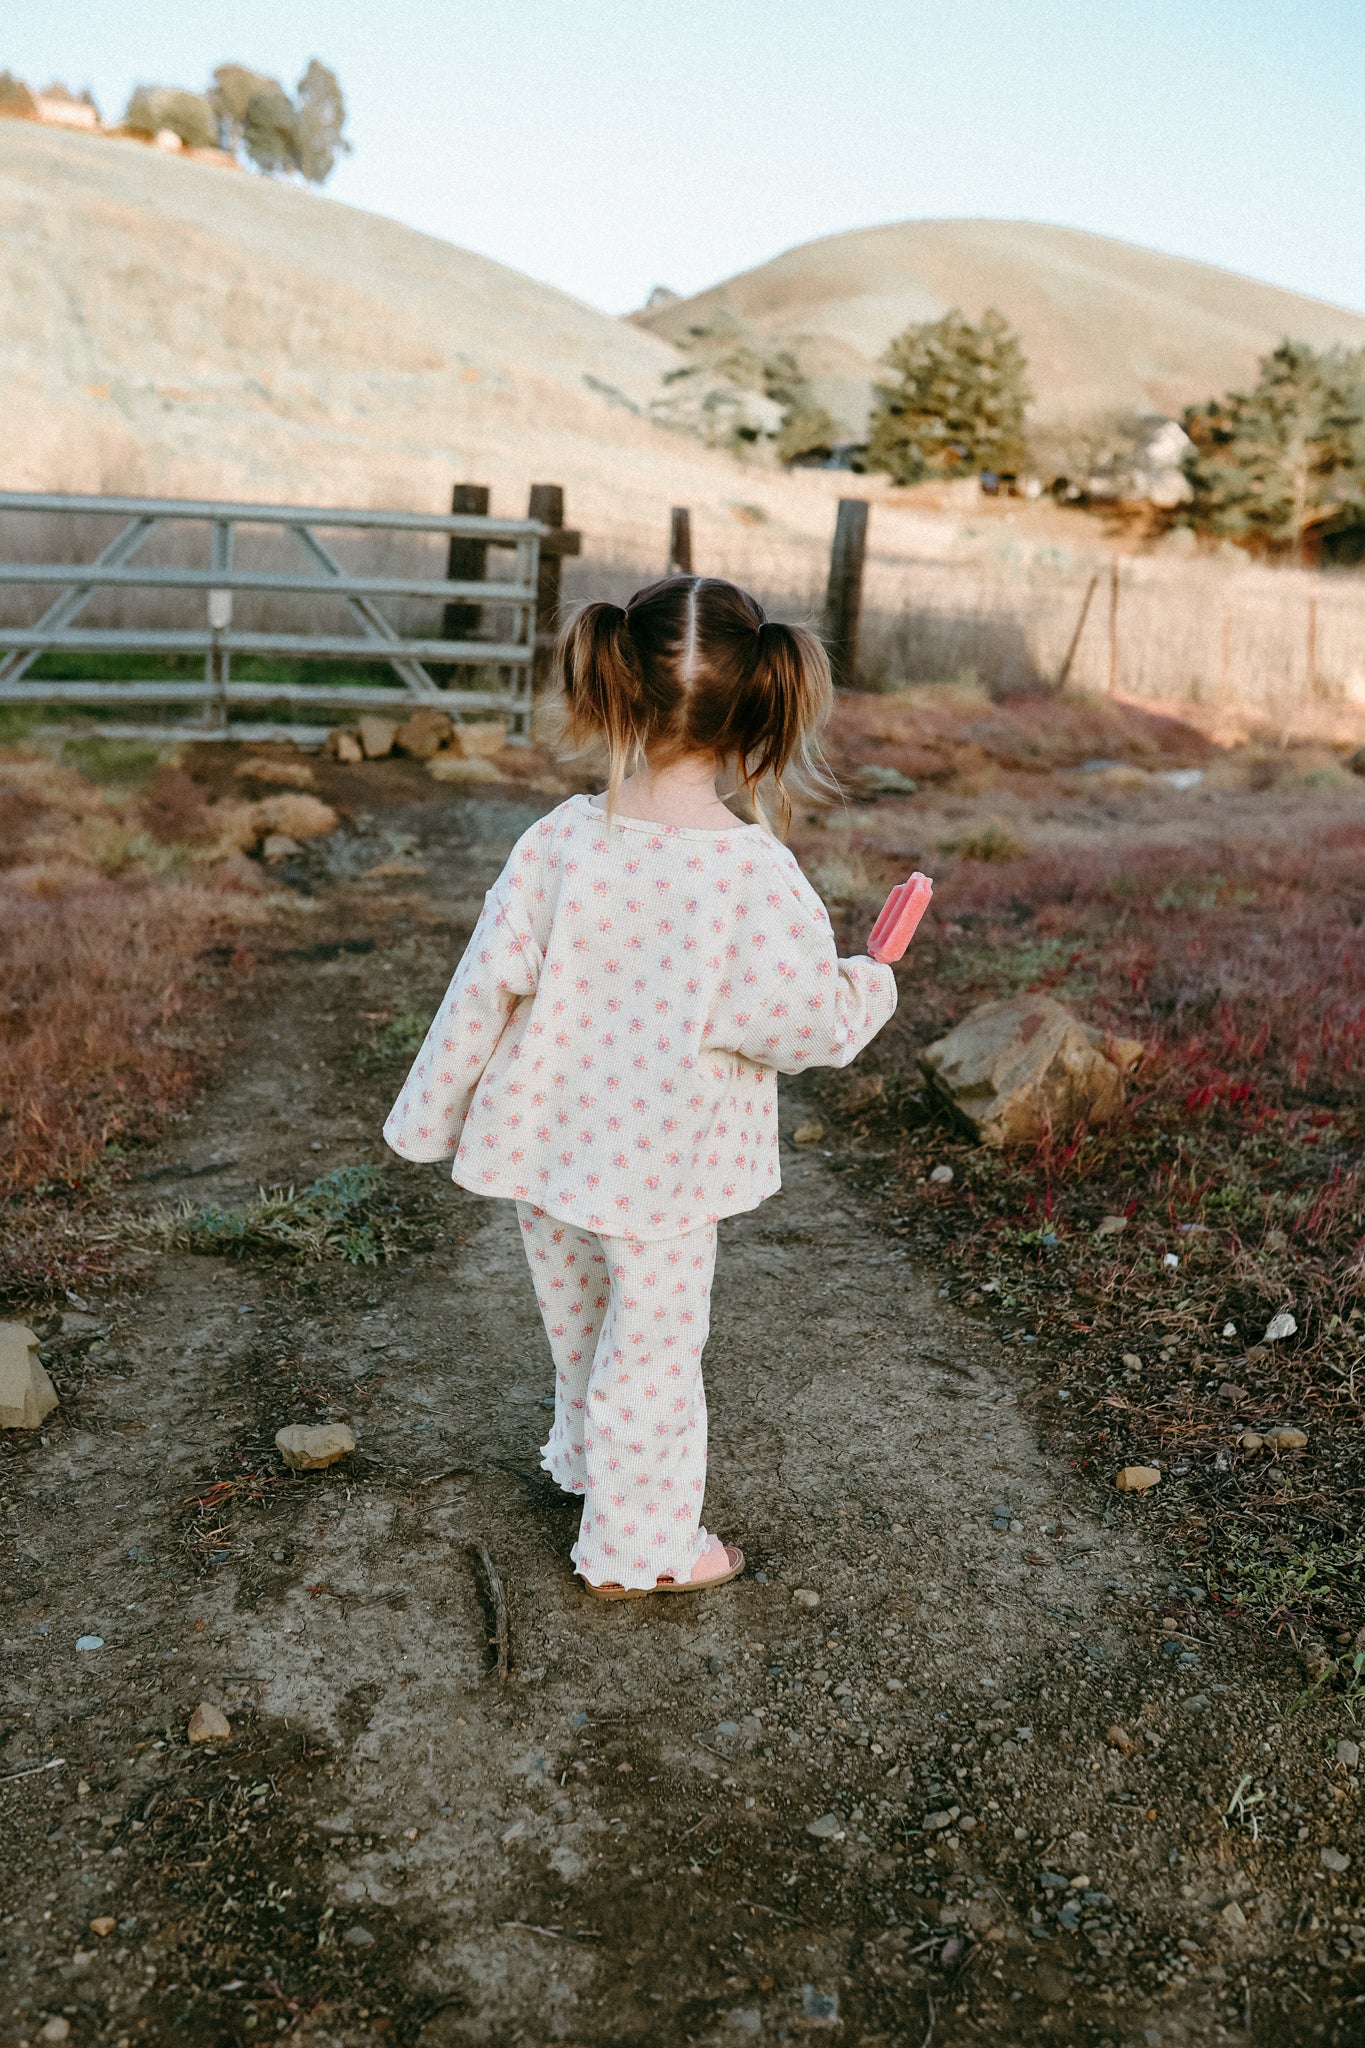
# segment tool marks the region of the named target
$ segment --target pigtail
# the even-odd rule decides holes
[[[615,604],[598,601],[586,604],[562,630],[555,655],[562,686],[562,723],[567,741],[576,749],[595,739],[604,744],[608,759],[607,812],[612,811],[626,775],[633,770],[643,749],[648,723],[643,675],[626,610]]]
[[[757,786],[769,777],[778,791],[784,832],[790,824],[793,794],[801,793],[827,802],[839,796],[838,786],[824,756],[819,736],[832,711],[834,695],[828,655],[816,636],[804,628],[766,620],[757,630],[755,655],[743,712],[739,765],[740,780],[758,816],[767,824]]]

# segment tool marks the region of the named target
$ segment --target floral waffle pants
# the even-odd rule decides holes
[[[570,1555],[576,1569],[589,1583],[651,1588],[660,1576],[687,1577],[709,1538],[699,1523],[706,1477],[707,1413],[701,1371],[717,1245],[715,1225],[653,1243],[593,1234],[519,1201],[518,1216],[556,1371],[555,1419],[541,1462],[563,1490],[584,1499],[579,1535]]]

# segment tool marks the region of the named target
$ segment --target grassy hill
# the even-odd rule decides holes
[[[495,512],[521,512],[531,480],[563,482],[571,520],[586,527],[598,554],[662,568],[669,504],[689,504],[716,560],[721,538],[742,538],[733,506],[755,500],[769,525],[822,548],[832,518],[829,487],[747,471],[642,417],[676,355],[670,345],[495,262],[297,187],[167,156],[135,144],[0,120],[0,389],[4,396],[0,488],[134,492],[444,508],[455,479],[489,482]]]
[[[1027,349],[1039,423],[1080,422],[1111,410],[1141,408],[1167,413],[1251,377],[1257,357],[1288,333],[1320,346],[1336,342],[1365,346],[1365,317],[1216,268],[1081,231],[1022,222],[931,219],[850,232],[804,244],[689,298],[632,317],[635,327],[673,340],[727,312],[743,326],[797,351],[824,402],[853,434],[863,426],[877,360],[892,337],[910,323],[933,319],[955,305],[974,318],[994,304],[1018,327]]]

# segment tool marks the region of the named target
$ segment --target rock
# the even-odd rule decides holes
[[[1164,1268],[1173,1271],[1179,1269],[1179,1256],[1170,1252],[1163,1254],[1162,1264]]]
[[[1096,1226],[1094,1234],[1098,1237],[1105,1237],[1119,1234],[1127,1229],[1129,1218],[1125,1215],[1105,1215]]]
[[[422,706],[412,712],[397,729],[393,743],[395,750],[416,760],[427,761],[449,743],[455,730],[453,722],[446,712],[431,706]]]
[[[760,2008],[756,2007],[731,2009],[726,2016],[726,2025],[734,2031],[756,2035],[762,2031],[762,2016]]]
[[[291,791],[264,798],[252,806],[255,823],[260,836],[277,833],[301,840],[327,836],[335,830],[339,821],[337,811],[314,795]]]
[[[1132,1353],[1124,1353],[1121,1357],[1121,1364],[1127,1370],[1141,1370],[1143,1361],[1140,1355]]]
[[[1336,1759],[1348,1769],[1354,1770],[1358,1767],[1360,1754],[1359,1745],[1352,1739],[1344,1737],[1338,1740],[1336,1747]]]
[[[954,1179],[954,1169],[947,1165],[939,1165],[933,1169],[928,1177],[930,1184],[946,1185],[951,1183]]]
[[[1268,1447],[1278,1450],[1300,1449],[1307,1445],[1308,1438],[1305,1432],[1293,1427],[1286,1426],[1267,1432],[1265,1436],[1265,1442]]]
[[[346,1943],[355,1947],[367,1947],[375,1944],[375,1937],[371,1931],[362,1925],[356,1924],[347,1929],[343,1938]]]
[[[46,2021],[42,2027],[38,2029],[37,2038],[40,2042],[57,2043],[68,2041],[71,2031],[69,2020],[61,2016],[53,2016]]]
[[[492,783],[506,780],[492,762],[479,756],[463,756],[453,751],[444,751],[431,757],[426,764],[428,774],[438,781],[448,783]]]
[[[1142,1465],[1132,1465],[1121,1469],[1116,1476],[1115,1485],[1118,1490],[1140,1492],[1147,1490],[1158,1484],[1161,1477],[1160,1471],[1157,1467]]]
[[[937,1810],[924,1815],[921,1828],[927,1833],[941,1832],[951,1827],[953,1816],[949,1810]]]
[[[230,1741],[232,1733],[230,1723],[220,1709],[211,1702],[203,1701],[195,1709],[188,1722],[187,1737],[190,1744],[197,1745]]]
[[[365,715],[358,720],[357,733],[366,760],[386,758],[392,753],[398,728],[396,720],[376,715]]]
[[[322,1469],[340,1460],[356,1448],[356,1438],[350,1428],[340,1422],[319,1426],[294,1425],[283,1428],[276,1433],[275,1442],[288,1468],[295,1471]]]
[[[273,832],[267,835],[261,847],[262,857],[268,862],[274,862],[302,853],[303,849],[300,842],[285,833]]]
[[[0,1322],[0,1428],[36,1429],[58,1404],[58,1395],[39,1357],[38,1340],[34,1332],[22,1322]]]
[[[792,1143],[797,1147],[816,1145],[824,1138],[825,1132],[823,1124],[817,1120],[798,1125],[792,1134]]]
[[[1225,1926],[1234,1931],[1242,1931],[1247,1927],[1247,1921],[1244,1911],[1236,1901],[1229,1901],[1220,1911],[1219,1917]]]
[[[1235,1323],[1231,1321],[1226,1321],[1222,1328],[1221,1334],[1224,1339],[1235,1337],[1237,1333],[1237,1327]]]
[[[1105,1739],[1108,1745],[1126,1755],[1139,1755],[1145,1753],[1145,1746],[1141,1740],[1132,1736],[1125,1728],[1118,1724],[1113,1724],[1108,1728]]]
[[[458,752],[466,758],[486,758],[501,751],[506,744],[506,725],[502,717],[465,721],[455,727],[452,743]]]
[[[802,1986],[802,2000],[803,2016],[808,2026],[826,2026],[833,2027],[839,2024],[839,2003],[837,1992],[821,1993],[808,1983]]]
[[[1221,1385],[1218,1390],[1220,1398],[1235,1404],[1245,1403],[1249,1398],[1249,1391],[1245,1388],[1230,1382]]]
[[[76,1640],[75,1647],[77,1651],[82,1653],[95,1652],[104,1647],[104,1639],[97,1634],[82,1634]]]
[[[316,779],[313,767],[305,761],[259,756],[249,756],[234,768],[234,777],[251,780],[267,784],[309,790],[315,786]]]
[[[1286,1311],[1278,1314],[1272,1319],[1264,1334],[1262,1342],[1267,1343],[1277,1342],[1296,1333],[1298,1326],[1294,1315]]]
[[[947,1103],[980,1142],[997,1147],[1036,1140],[1048,1129],[1065,1129],[1083,1116],[1098,1122],[1117,1112],[1125,1098],[1120,1067],[1100,1050],[1094,1034],[1052,997],[1034,995],[986,1003],[923,1053],[920,1062],[932,1094]]]
[[[331,758],[346,764],[358,763],[364,759],[364,750],[358,735],[349,729],[334,728],[329,734],[324,748]]]
[[[821,1605],[821,1596],[819,1592],[813,1589],[799,1588],[792,1593],[792,1605],[806,1610],[813,1611]]]
[[[1352,1859],[1350,1855],[1332,1846],[1324,1846],[1320,1852],[1320,1859],[1325,1868],[1336,1874],[1343,1874],[1350,1868]]]
[[[1249,1430],[1241,1433],[1238,1439],[1239,1446],[1246,1452],[1255,1452],[1261,1450],[1264,1446],[1265,1440],[1261,1434]]]
[[[117,1923],[116,1918],[111,1915],[100,1915],[89,1922],[90,1931],[102,1939],[111,1936],[115,1930]]]
[[[869,763],[860,766],[855,772],[854,783],[860,794],[875,796],[883,794],[914,795],[919,790],[916,781],[893,766]]]
[[[819,1840],[844,1840],[844,1829],[838,1814],[828,1813],[807,1823],[806,1833]]]

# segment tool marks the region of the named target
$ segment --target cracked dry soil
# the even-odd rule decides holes
[[[1322,1868],[1321,1843],[1353,1849],[1349,1774],[1332,1763],[1339,1728],[1288,1710],[1302,1687],[1286,1659],[1196,1609],[1144,1534],[1140,1504],[1107,1497],[1040,1444],[1022,1365],[940,1294],[824,1155],[785,1148],[783,1194],[724,1227],[707,1376],[713,1424],[707,1519],[749,1555],[738,1585],[698,1599],[595,1605],[566,1569],[573,1511],[537,1467],[552,1376],[512,1213],[385,1157],[378,1126],[403,1067],[366,1067],[364,1012],[431,1009],[507,846],[550,797],[455,798],[410,787],[391,792],[384,822],[418,843],[426,874],[364,880],[386,847],[371,810],[295,880],[316,903],[307,937],[259,968],[229,1062],[196,1113],[145,1167],[141,1198],[227,1201],[344,1163],[380,1162],[412,1249],[373,1269],[165,1255],[99,1327],[43,1326],[63,1405],[41,1437],[7,1443],[3,1765],[0,1793],[0,2039],[227,2045],[287,2036],[315,2043],[724,2043],[829,2033],[858,2044],[1357,2042],[1353,1880]],[[283,1422],[349,1416],[360,1450],[323,1474],[286,1474],[272,1444]],[[1223,1812],[1244,1775],[1294,1820],[1287,1835]],[[188,1747],[185,1719],[200,1698],[222,1705],[234,1732],[222,1749]],[[511,1642],[499,1677],[481,1544],[505,1588]]]

